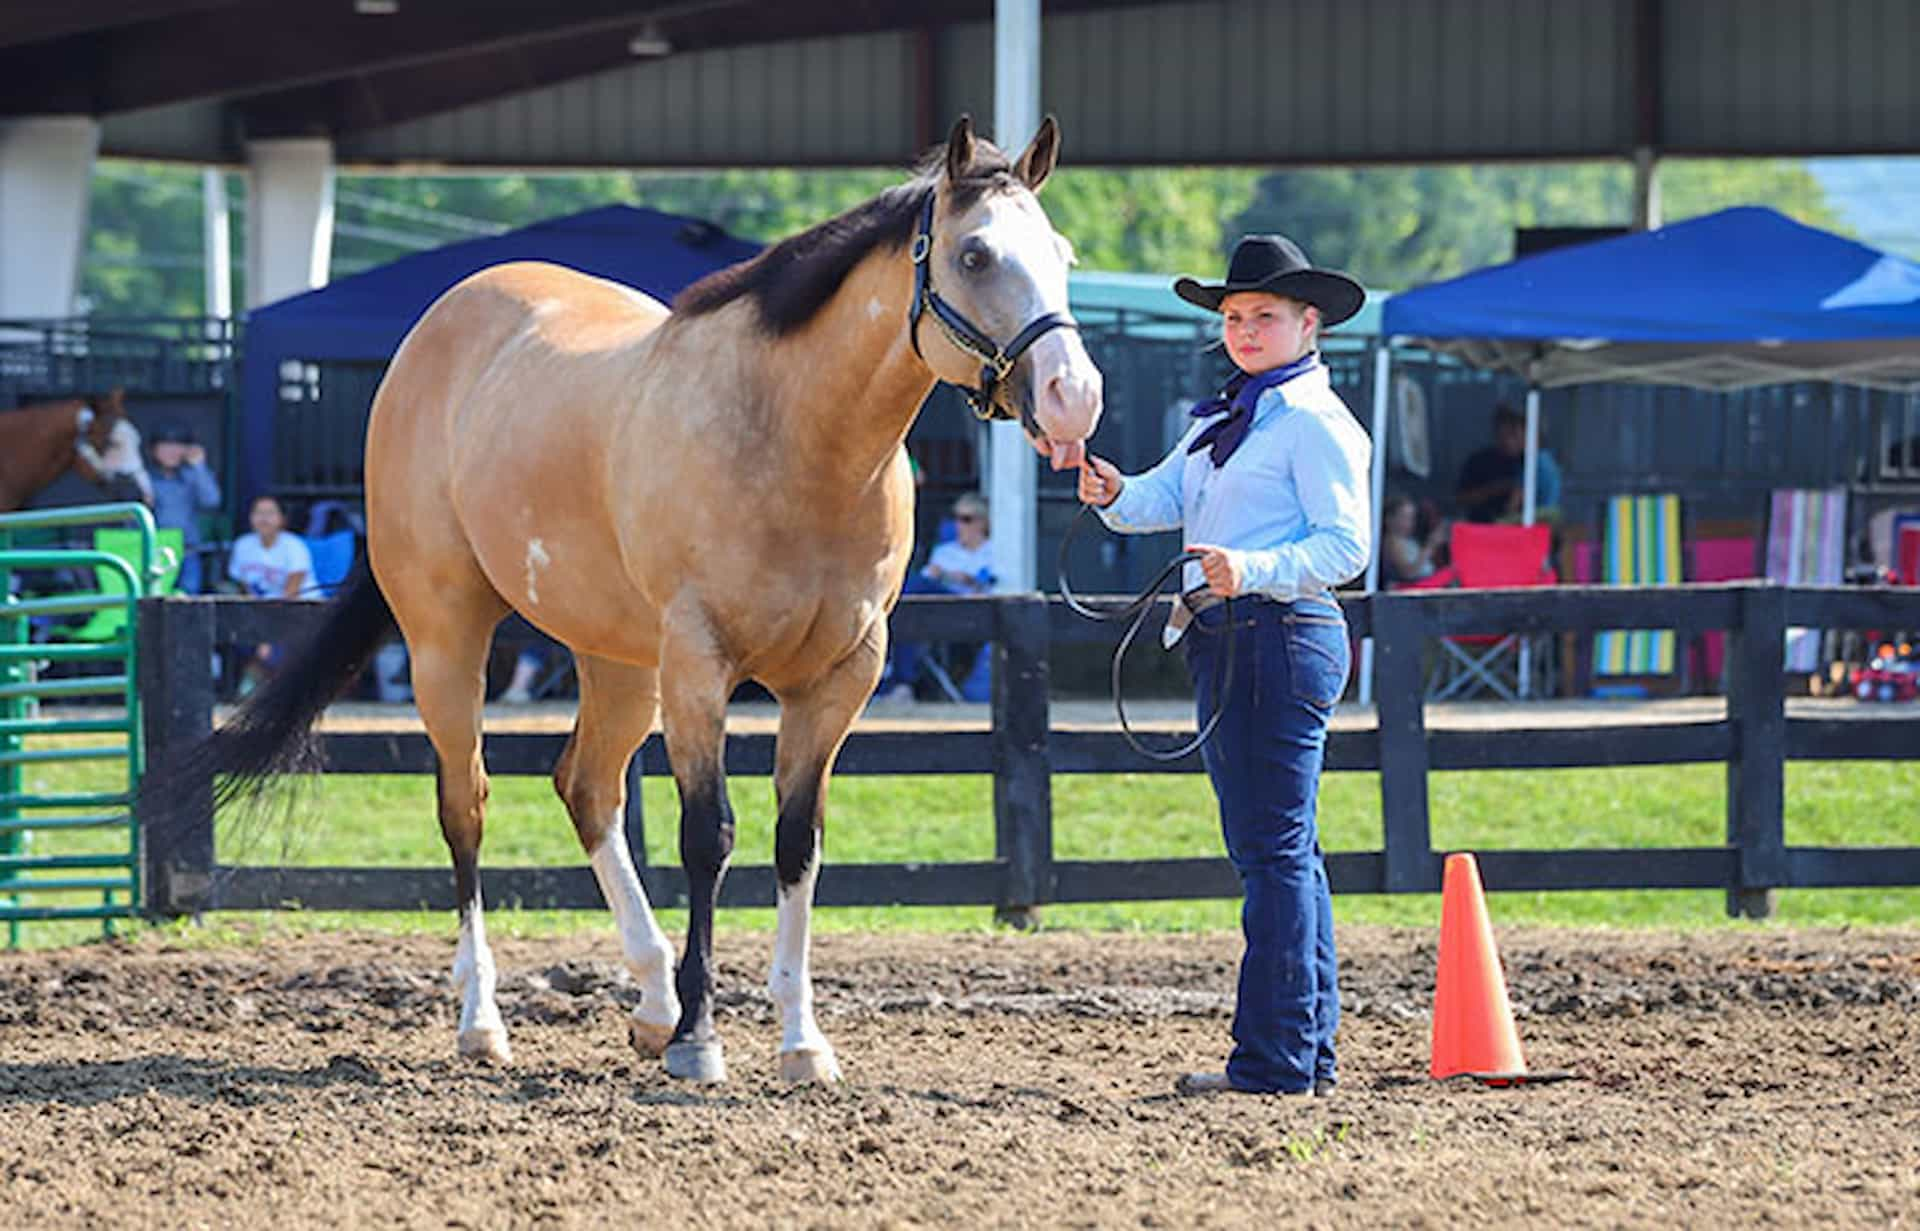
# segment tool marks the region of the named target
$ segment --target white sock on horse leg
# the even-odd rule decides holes
[[[839,1075],[831,1046],[815,1022],[810,966],[810,920],[819,864],[817,854],[802,877],[791,886],[782,885],[778,891],[778,929],[768,984],[771,995],[781,1012],[783,1024],[782,1057],[809,1053],[817,1057],[809,1071],[796,1071],[783,1060],[783,1076],[834,1081]]]
[[[462,1054],[503,1061],[510,1059],[505,1028],[496,1000],[497,973],[493,956],[486,940],[481,902],[477,895],[462,913],[460,939],[452,972],[455,988],[461,998],[459,1041]]]
[[[670,942],[659,926],[632,861],[621,824],[614,823],[590,857],[590,865],[615,918],[627,967],[642,989],[643,998],[633,1016],[646,1029],[648,1049],[658,1053],[678,1022],[681,1007],[673,984],[674,954]],[[652,1036],[658,1032],[657,1047]],[[644,1041],[637,1034],[636,1043]]]

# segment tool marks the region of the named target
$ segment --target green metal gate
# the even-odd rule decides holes
[[[124,503],[0,514],[0,919],[7,921],[9,948],[18,946],[22,922],[61,919],[111,920],[132,915],[139,907],[139,851],[131,804],[143,767],[136,661],[137,601],[167,569],[160,559],[152,516],[143,505]],[[94,613],[116,608],[125,615],[98,640],[32,640],[34,618]],[[43,545],[49,531],[130,526],[135,530],[133,560],[111,551]],[[83,570],[93,578],[92,588],[40,596],[17,593],[16,576],[21,570]],[[72,762],[113,762],[98,779],[75,785],[45,782]],[[98,707],[45,715],[40,703],[93,699]],[[58,678],[39,679],[42,668],[55,672]]]

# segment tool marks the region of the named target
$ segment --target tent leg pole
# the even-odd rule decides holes
[[[1384,337],[1376,348],[1373,387],[1372,444],[1370,486],[1372,539],[1364,585],[1366,595],[1378,593],[1380,579],[1383,508],[1391,365],[1391,348]],[[1357,700],[1363,705],[1372,704],[1374,648],[1372,637],[1362,640]]]
[[[1537,386],[1529,386],[1525,400],[1526,435],[1524,459],[1522,511],[1522,525],[1531,526],[1536,522],[1536,485],[1538,469],[1540,392]],[[1519,648],[1519,696],[1525,700],[1531,696],[1531,638],[1522,637]]]

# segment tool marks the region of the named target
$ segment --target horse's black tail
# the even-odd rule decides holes
[[[172,820],[177,806],[190,798],[196,787],[212,778],[215,804],[256,801],[283,775],[317,771],[322,760],[311,728],[324,708],[361,674],[382,641],[397,629],[391,609],[375,578],[363,563],[328,607],[320,628],[271,678],[252,693],[225,723],[203,741],[150,770],[140,792],[150,813]]]

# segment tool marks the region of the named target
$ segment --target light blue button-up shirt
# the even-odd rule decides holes
[[[1224,547],[1239,557],[1244,591],[1283,600],[1320,596],[1364,571],[1371,549],[1369,482],[1371,442],[1340,397],[1333,391],[1325,364],[1319,364],[1260,395],[1249,432],[1223,468],[1215,468],[1208,449],[1188,454],[1193,438],[1215,419],[1198,420],[1161,462],[1142,474],[1126,477],[1119,496],[1099,514],[1109,527],[1121,533],[1143,533],[1185,528],[1184,542]],[[1183,590],[1206,584],[1198,563],[1186,565]]]

